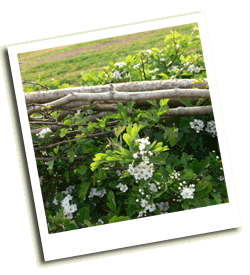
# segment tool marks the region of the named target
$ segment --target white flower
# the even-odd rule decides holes
[[[64,208],[69,207],[70,203],[69,204],[69,199],[70,198],[66,197],[61,201],[61,204]]]
[[[191,123],[190,121],[191,128],[196,130],[197,134],[198,133],[201,131],[203,131],[204,126],[204,122],[200,120],[194,119]]]
[[[160,61],[163,62],[165,61],[165,58],[160,58]]]
[[[53,203],[56,205],[58,205],[58,203],[56,197],[54,197]]]
[[[214,121],[209,121],[207,124],[207,126],[205,130],[206,131],[209,133],[211,133],[214,138],[217,134],[215,123]]]
[[[122,175],[121,171],[117,170],[116,172],[119,177]]]
[[[72,213],[68,213],[64,216],[68,219],[72,219],[73,217]]]
[[[105,223],[101,220],[103,219],[98,219],[98,222],[102,223],[103,224]]]
[[[142,199],[140,203],[143,208],[147,207],[149,204],[149,202],[147,200],[143,199]]]
[[[118,63],[120,62],[116,62],[114,65],[119,67],[120,68],[124,67],[126,64],[127,63],[122,62]]]
[[[167,202],[163,203],[165,202],[160,202],[162,203],[157,203],[157,204],[159,207],[161,211],[167,211],[169,208],[169,203]]]
[[[122,192],[126,192],[128,189],[127,185],[122,185],[120,188],[120,189]]]
[[[47,133],[52,131],[48,128],[43,128],[40,132],[35,135],[41,138],[44,138]]]
[[[149,163],[149,158],[147,156],[143,155],[142,158],[142,159],[145,163]]]
[[[44,179],[42,175],[40,178],[39,176],[40,186],[41,184],[42,186],[43,182]]]
[[[102,189],[101,191],[98,191],[98,195],[99,197],[103,197],[106,193],[106,189]]]
[[[148,210],[151,212],[155,211],[156,209],[156,207],[154,203],[153,204],[148,206]]]
[[[156,76],[152,76],[152,78],[150,79],[155,80]]]
[[[134,69],[137,69],[140,65],[140,63],[138,63],[138,64],[133,66]]]
[[[181,195],[183,198],[184,199],[189,199],[193,196],[193,192],[196,190],[192,188],[184,188],[181,193]]]
[[[138,158],[138,154],[136,153],[134,153],[133,156],[133,158],[137,159]]]
[[[150,190],[153,192],[157,192],[158,190],[155,184],[153,183],[151,183],[150,186]]]
[[[121,73],[117,70],[116,70],[112,73],[110,74],[114,77],[112,78],[118,79],[122,79]]]
[[[148,49],[147,51],[146,49],[146,53],[150,54],[151,52],[152,51]]]

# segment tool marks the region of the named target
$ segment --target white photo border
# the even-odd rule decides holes
[[[230,160],[219,95],[216,82],[209,42],[204,13],[200,12],[194,14],[184,15],[147,22],[95,31],[64,37],[45,40],[8,47],[9,56],[17,103],[29,171],[42,246],[45,261],[49,261],[99,252],[145,244],[218,231],[240,227],[241,225]],[[175,213],[164,214],[145,218],[81,229],[53,234],[49,234],[48,231],[38,173],[24,96],[20,71],[18,60],[18,54],[33,51],[96,40],[112,37],[164,28],[181,25],[189,24],[197,22],[198,23],[207,75],[218,136],[218,138],[229,199],[228,203],[189,210],[185,210]]]

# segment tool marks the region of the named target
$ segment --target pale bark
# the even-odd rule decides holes
[[[41,111],[44,106],[51,106],[51,110],[59,109],[68,103],[85,100],[91,103],[97,100],[101,100],[106,101],[106,100],[125,101],[133,101],[137,103],[143,102],[146,100],[158,100],[166,98],[210,98],[209,90],[205,89],[178,89],[164,90],[160,90],[141,92],[129,92],[131,93],[123,92],[118,92],[111,89],[110,91],[101,93],[72,93],[60,99],[45,104],[30,106],[28,108],[28,115]]]
[[[135,82],[121,83],[113,84],[115,90],[121,92],[121,91],[126,92],[150,91],[180,88],[181,89],[189,89],[193,88],[206,89],[208,83],[206,79],[202,82],[193,83],[196,79],[176,79],[174,80],[148,81],[139,82]],[[40,104],[54,101],[64,97],[72,93],[103,93],[109,91],[110,84],[105,85],[89,86],[61,89],[55,90],[26,93],[25,96],[26,104],[38,103]]]

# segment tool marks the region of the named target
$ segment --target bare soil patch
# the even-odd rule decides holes
[[[25,58],[25,63],[23,64],[19,64],[24,68],[30,68],[39,65],[39,64],[54,61],[62,60],[72,58],[80,55],[85,52],[93,50],[94,51],[101,51],[105,48],[109,46],[117,45],[117,46],[123,43],[129,42],[129,41],[138,39],[148,35],[149,34],[143,34],[139,35],[138,34],[134,35],[125,37],[119,37],[113,40],[109,41],[102,42],[100,43],[87,46],[83,46],[79,48],[52,55],[48,56],[49,57],[42,58],[31,62],[35,62],[32,64],[28,64],[29,62],[29,58]],[[63,47],[59,47],[47,50],[42,52],[43,54],[46,53],[59,50],[69,46],[61,46]],[[40,53],[36,55],[32,55],[31,57],[39,56]]]

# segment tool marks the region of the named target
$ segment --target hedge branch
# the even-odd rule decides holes
[[[106,135],[109,135],[114,133],[114,131],[109,131],[107,132],[103,132],[92,134],[82,137],[76,138],[71,140],[67,140],[56,143],[41,147],[38,147],[34,148],[34,151],[38,151],[46,149],[55,147],[59,145],[67,144],[69,142],[74,143],[78,141],[79,140],[89,138],[98,137]]]
[[[104,100],[102,101],[110,100],[114,100],[118,101],[122,100],[127,101],[133,101],[137,103],[142,102],[146,100],[158,100],[166,98],[210,98],[209,90],[205,89],[180,89],[162,90],[142,92],[133,92],[129,93],[125,92],[118,92],[114,89],[111,83],[111,88],[109,92],[97,93],[99,94],[93,93],[72,93],[62,98],[49,103],[38,105],[28,107],[28,115],[30,115],[37,112],[41,112],[43,107],[47,106],[51,106],[52,109],[56,108],[60,108],[66,104],[77,101],[81,100],[85,100],[91,103],[97,100]]]
[[[185,89],[189,89],[193,88],[206,89],[208,84],[207,80],[204,80],[204,82],[199,82],[193,83],[196,79],[178,79],[173,80],[169,80],[134,82],[113,84],[116,91],[121,92],[128,92],[149,91],[171,89],[176,89],[174,88]],[[64,97],[72,93],[101,93],[109,91],[110,85],[106,84],[107,85],[88,86],[62,89],[45,91],[39,91],[35,92],[27,93],[25,95],[26,104],[39,103],[41,104],[54,101]]]
[[[69,160],[69,157],[61,157],[55,156],[57,157],[49,157],[45,158],[47,157],[42,158],[36,157],[37,162],[38,161],[42,161],[47,162],[53,160],[55,160],[59,158],[65,160]],[[77,160],[86,159],[90,157],[87,155],[82,156],[74,157],[74,160]]]

